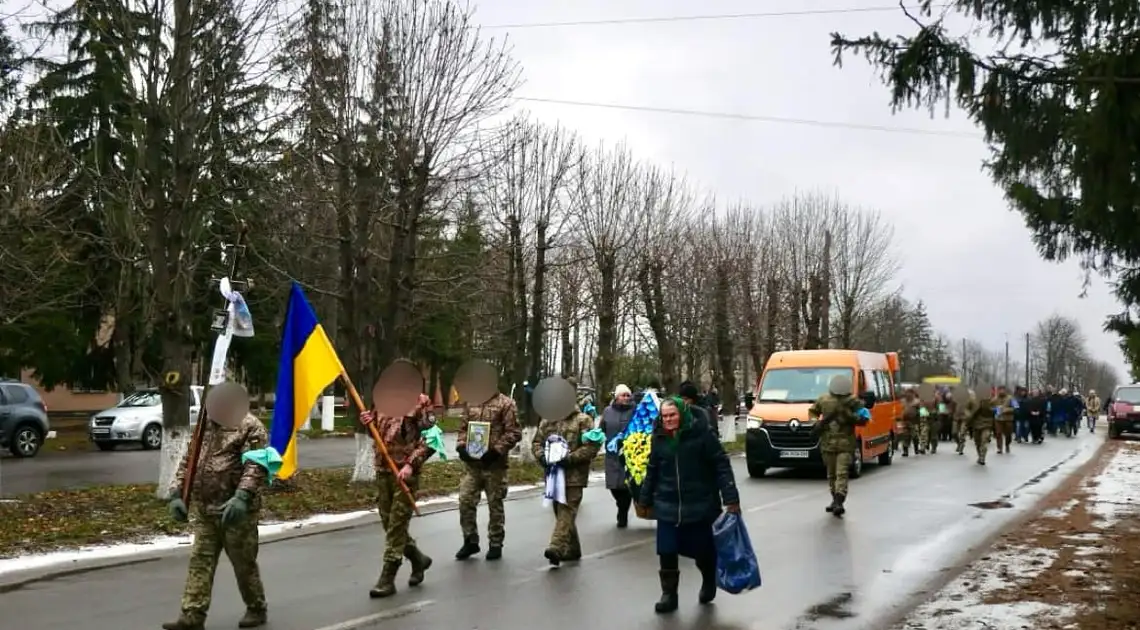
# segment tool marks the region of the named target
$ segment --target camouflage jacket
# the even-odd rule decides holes
[[[921,419],[920,410],[922,403],[917,399],[910,401],[903,399],[903,414],[902,419],[904,423],[909,425],[917,422]]]
[[[242,463],[242,455],[250,451],[265,448],[268,442],[268,436],[265,427],[256,416],[249,414],[236,429],[229,429],[213,422],[206,422],[191,492],[191,503],[208,514],[220,514],[222,505],[240,489],[254,495],[250,505],[251,512],[260,509],[260,499],[257,493],[268,481],[268,470],[255,463]],[[172,496],[180,492],[190,457],[189,448],[179,466],[170,490]]]
[[[838,397],[826,394],[816,401],[809,410],[809,418],[817,421],[812,432],[819,437],[821,452],[852,452],[857,444],[855,427],[866,423],[858,417],[858,412],[864,405],[855,395]]]
[[[1014,419],[1015,411],[1013,405],[1014,400],[1012,396],[1007,393],[1007,394],[996,396],[993,400],[993,407],[1000,407],[998,419],[1005,421],[1011,421]]]
[[[500,456],[488,465],[480,461],[471,462],[467,465],[496,468],[507,468],[509,461],[509,452],[521,441],[522,433],[518,420],[516,402],[506,395],[500,393],[481,405],[468,406],[465,410],[457,439],[457,447],[466,449],[469,423],[473,421],[490,423],[489,448],[497,452]]]
[[[563,464],[566,487],[587,487],[590,473],[590,466],[599,451],[600,444],[582,441],[582,436],[593,428],[593,420],[586,414],[577,412],[561,420],[541,420],[531,445],[532,453],[537,461],[541,461],[544,454],[547,438],[553,435],[558,435],[565,439],[570,451]]]
[[[421,432],[433,425],[427,412],[420,411],[416,414],[398,418],[378,415],[375,424],[389,455],[395,463],[397,470],[409,463],[417,475],[423,465],[435,452],[428,446]],[[393,474],[378,446],[374,444],[374,467],[377,474]]]
[[[950,398],[952,399],[945,400],[941,403],[945,406],[946,412],[945,410],[944,415],[949,417],[953,419],[958,417],[958,410],[957,412],[958,405],[956,399]]]
[[[993,429],[994,416],[993,409],[995,405],[993,399],[985,398],[972,399],[967,404],[966,419],[972,430]]]

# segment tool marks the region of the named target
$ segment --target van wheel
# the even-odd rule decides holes
[[[9,450],[15,456],[21,458],[27,458],[34,457],[40,449],[43,443],[42,435],[36,426],[29,424],[20,424],[16,429],[11,438]]]
[[[849,472],[849,479],[858,479],[862,475],[864,463],[863,458],[862,444],[859,441],[856,445],[852,461]]]
[[[890,466],[893,462],[893,458],[896,447],[896,440],[893,432],[891,432],[887,450],[878,456],[878,464],[882,466]]]
[[[766,467],[758,463],[748,462],[747,467],[748,473],[751,478],[761,478],[765,476],[766,472]]]

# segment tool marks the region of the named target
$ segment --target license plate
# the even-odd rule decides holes
[[[107,428],[96,428],[91,430],[94,435],[109,435],[111,429]]]
[[[781,458],[796,459],[804,459],[808,458],[808,451],[798,450],[786,450],[781,452]]]

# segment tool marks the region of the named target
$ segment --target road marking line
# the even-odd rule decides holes
[[[319,628],[315,630],[358,630],[373,625],[377,622],[391,620],[420,612],[425,608],[434,604],[435,600],[422,600],[377,613]]]
[[[820,494],[823,494],[820,492],[810,492],[806,493],[803,493],[756,506],[744,510],[745,513],[753,513],[764,510]]]

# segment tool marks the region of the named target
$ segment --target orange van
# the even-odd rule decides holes
[[[755,403],[748,413],[746,435],[746,458],[749,475],[755,478],[762,477],[769,468],[823,467],[818,438],[812,436],[812,423],[807,416],[810,405],[827,392],[832,377],[843,374],[851,376],[856,391],[870,409],[871,421],[857,429],[858,444],[849,473],[851,478],[860,477],[864,463],[874,459],[881,465],[891,465],[896,448],[895,428],[902,415],[902,404],[897,386],[899,376],[899,361],[897,353],[881,353],[835,349],[776,352],[770,357],[755,389]]]

